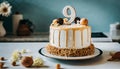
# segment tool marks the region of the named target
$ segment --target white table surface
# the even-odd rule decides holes
[[[102,43],[96,43],[94,42],[95,47],[96,47],[102,50],[103,52],[102,56],[92,59],[88,60],[83,60],[79,61],[81,60],[73,61],[66,61],[51,59],[43,56],[38,53],[38,51],[41,47],[45,47],[47,44],[47,42],[34,42],[30,43],[32,42],[18,43],[10,43],[6,42],[8,43],[2,42],[4,43],[0,43],[0,56],[2,56],[8,59],[10,58],[11,54],[14,50],[30,49],[32,52],[28,55],[32,55],[34,57],[41,57],[45,62],[43,67],[37,68],[26,68],[29,69],[55,69],[55,66],[57,63],[61,64],[61,68],[64,69],[107,69],[105,68],[110,69],[120,69],[120,61],[114,62],[116,61],[108,61],[106,60],[110,58],[109,52],[112,51],[120,51],[120,44],[116,43],[108,42],[110,43],[104,43],[106,42]],[[13,66],[9,63],[11,62],[6,62],[5,65],[6,68],[11,69],[27,69],[24,67],[19,63],[17,63],[21,65],[19,66]]]

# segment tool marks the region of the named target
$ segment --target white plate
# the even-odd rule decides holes
[[[103,51],[97,48],[95,48],[95,53],[92,55],[85,56],[79,57],[71,57],[59,56],[54,55],[50,54],[46,51],[45,47],[44,47],[40,49],[39,52],[40,54],[46,57],[58,59],[65,60],[82,60],[94,58],[98,56],[102,55],[103,52],[101,52]]]

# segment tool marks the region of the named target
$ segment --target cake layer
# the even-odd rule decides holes
[[[62,56],[69,56],[73,57],[80,56],[85,56],[94,54],[95,49],[93,44],[92,44],[89,46],[85,48],[81,49],[73,49],[75,48],[71,49],[63,48],[58,48],[53,46],[49,44],[46,46],[46,48],[47,52],[53,55]]]
[[[91,27],[87,26],[83,26],[75,24],[71,25],[63,25],[56,27],[50,26],[50,44],[53,46],[60,48],[70,48],[68,49],[72,48],[75,48],[80,49],[85,48],[89,46],[90,46],[91,42]]]

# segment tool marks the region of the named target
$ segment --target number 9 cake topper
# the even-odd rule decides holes
[[[71,23],[73,22],[76,16],[76,13],[74,8],[70,6],[65,6],[63,9],[63,15],[68,18],[70,18],[68,22]],[[68,10],[70,10],[71,14],[68,14]]]

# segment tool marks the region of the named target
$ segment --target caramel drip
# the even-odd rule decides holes
[[[53,35],[49,37],[52,37],[49,39],[54,39],[52,41],[54,45],[55,39],[54,41],[55,36],[54,38],[55,33],[54,35],[55,31],[55,30],[59,30],[58,39],[59,40],[58,43],[59,41],[58,45],[60,48],[60,35],[62,30],[64,30],[66,33],[66,47],[68,47],[68,31],[71,30],[73,31],[73,43],[72,41],[73,49],[76,45],[75,44],[75,32],[76,30],[80,30],[81,32],[81,39],[80,37],[81,41],[81,45],[83,46],[83,39],[84,41],[83,36],[83,30],[86,29],[87,29],[87,42],[88,40],[91,44],[92,43],[91,40],[91,28],[90,30],[91,27],[90,26],[78,27],[74,28],[76,27],[70,27],[72,28],[66,27],[61,27],[63,26],[56,27],[50,26],[50,29],[53,29],[53,32],[51,34]]]
[[[58,43],[59,41],[58,45],[60,48],[60,37],[61,31],[59,29],[58,39]]]
[[[73,30],[73,48],[75,48],[75,30]]]
[[[66,30],[66,49],[68,46],[68,30]]]
[[[88,28],[86,27],[91,27],[89,26],[79,27],[75,28],[77,27],[70,28],[66,27],[55,27],[51,26],[50,28],[58,30],[82,30]]]
[[[83,29],[81,32],[81,46],[83,46]]]

